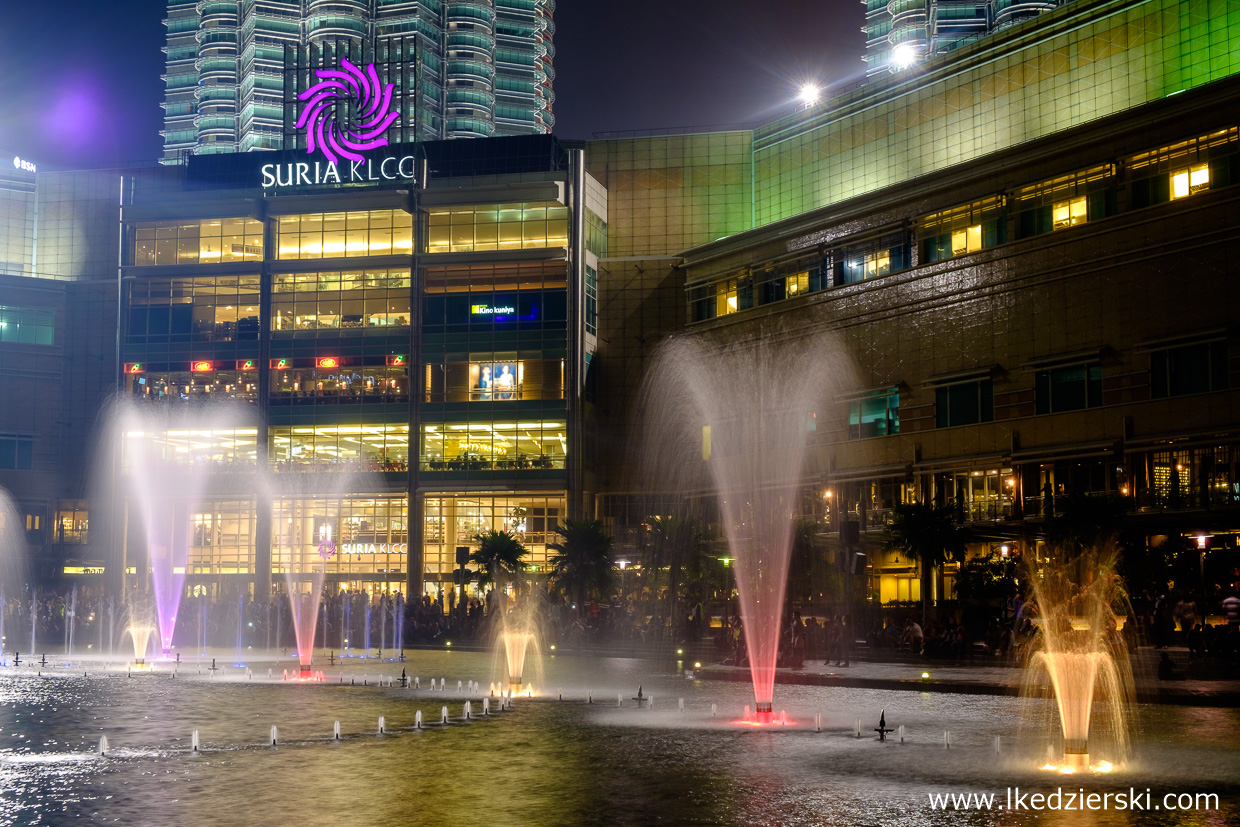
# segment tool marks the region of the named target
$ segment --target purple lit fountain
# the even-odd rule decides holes
[[[646,421],[658,423],[660,430],[647,450],[647,491],[686,493],[713,487],[734,567],[744,636],[755,697],[758,723],[773,723],[773,690],[794,525],[800,511],[807,447],[819,413],[851,371],[830,335],[818,333],[813,339],[785,337],[779,344],[742,343],[716,346],[702,340],[679,337],[665,344],[642,396]]]
[[[166,657],[172,650],[191,545],[210,545],[216,527],[204,504],[209,475],[220,468],[245,463],[254,443],[256,430],[245,427],[244,410],[224,405],[159,404],[125,401],[117,405],[114,416],[122,445],[122,475],[128,485],[131,525],[136,522],[145,545],[160,650]]]

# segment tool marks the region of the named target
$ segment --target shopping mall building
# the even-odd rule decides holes
[[[0,341],[4,389],[28,381],[49,412],[30,414],[7,402],[0,417],[0,482],[18,497],[36,556],[59,571],[141,569],[144,551],[127,524],[125,496],[88,500],[82,447],[105,389],[118,386],[131,411],[223,410],[230,399],[247,415],[191,418],[112,431],[114,491],[135,471],[124,433],[154,434],[163,460],[207,470],[209,495],[193,510],[186,575],[197,586],[265,589],[281,572],[300,570],[329,535],[339,550],[327,563],[329,579],[374,588],[434,592],[451,580],[455,549],[488,528],[515,531],[545,567],[549,527],[568,516],[600,516],[622,539],[648,515],[652,491],[632,473],[645,423],[638,392],[662,338],[677,333],[724,344],[832,331],[856,382],[832,408],[816,412],[803,503],[828,534],[849,518],[861,523],[874,593],[882,601],[919,599],[914,564],[879,550],[891,506],[914,499],[955,503],[983,550],[1033,547],[1057,496],[1113,492],[1136,499],[1132,521],[1153,545],[1172,537],[1201,538],[1203,569],[1218,574],[1236,567],[1240,526],[1240,371],[1233,276],[1240,186],[1240,6],[1170,0],[1072,3],[901,72],[835,94],[827,103],[748,131],[607,136],[576,143],[534,136],[398,145],[369,150],[364,161],[330,165],[303,150],[192,157],[185,166],[37,174],[37,184],[3,189],[9,204],[37,202],[36,266],[1,280],[16,313],[50,313],[51,344]],[[93,358],[106,378],[85,402],[70,390]],[[42,383],[15,369],[42,359]]]

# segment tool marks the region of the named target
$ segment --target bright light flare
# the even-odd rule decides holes
[[[895,46],[892,52],[892,62],[898,70],[903,70],[909,68],[916,62],[917,56],[917,49],[911,44],[903,43]]]
[[[798,94],[798,100],[807,108],[812,106],[819,102],[821,97],[822,91],[816,83],[810,82],[806,82],[801,85]]]

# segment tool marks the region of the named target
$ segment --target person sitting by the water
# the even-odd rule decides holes
[[[911,616],[905,627],[904,633],[902,637],[902,642],[909,646],[910,651],[915,654],[920,654],[922,650],[923,640],[923,632],[921,627]]]
[[[1171,681],[1186,680],[1186,675],[1177,670],[1168,652],[1162,651],[1158,669],[1159,679],[1165,681]]]

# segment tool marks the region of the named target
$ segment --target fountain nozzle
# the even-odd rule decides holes
[[[773,722],[773,715],[772,702],[756,702],[755,718],[758,723],[767,724]]]

